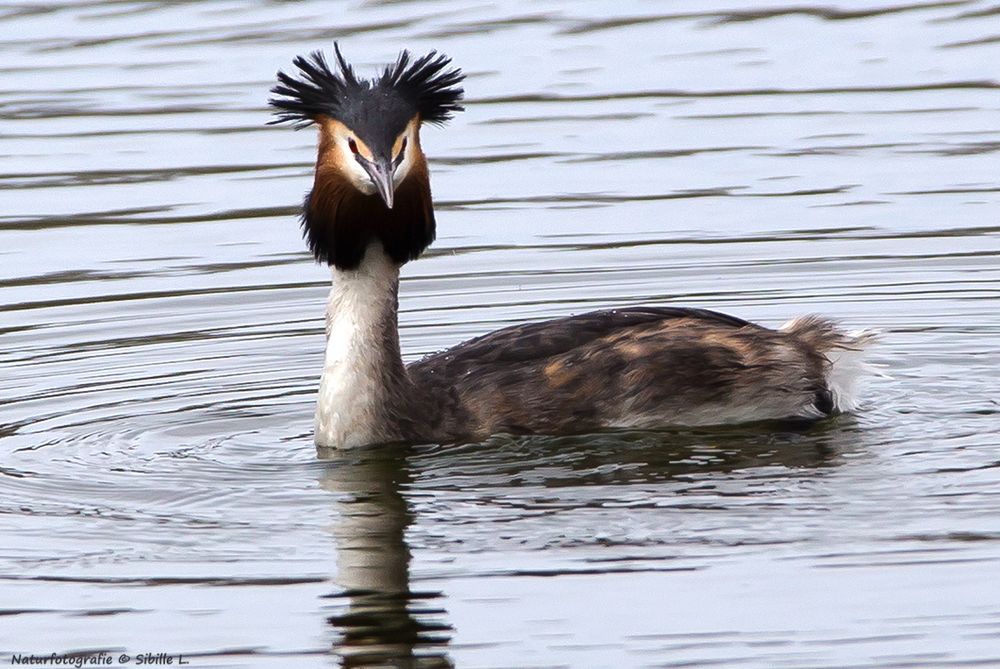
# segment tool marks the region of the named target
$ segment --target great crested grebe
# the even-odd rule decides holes
[[[712,311],[677,307],[636,307],[602,311],[503,328],[405,366],[401,358],[397,317],[400,266],[418,257],[436,237],[428,169],[418,136],[422,123],[443,124],[461,107],[463,73],[435,51],[415,60],[405,51],[374,80],[359,79],[335,45],[337,70],[332,70],[320,51],[295,59],[297,78],[280,71],[270,104],[276,109],[274,123],[288,122],[299,128],[315,123],[320,131],[313,189],[305,198],[302,217],[305,238],[317,261],[331,265],[333,277],[326,318],[327,345],[315,419],[315,441],[320,446],[344,448],[391,442],[450,442],[503,432],[553,434],[595,431],[607,428],[649,428],[676,425],[707,425],[779,419],[815,419],[855,409],[855,380],[864,367],[860,355],[873,336],[845,333],[825,318],[798,318],[775,330]]]

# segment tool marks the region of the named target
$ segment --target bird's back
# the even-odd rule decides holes
[[[836,410],[827,382],[830,364],[825,352],[845,344],[846,336],[825,320],[800,321],[798,329],[771,330],[731,316],[699,309],[641,307],[597,312],[504,328],[428,357],[407,367],[409,375],[429,406],[424,408],[427,427],[437,440],[501,432],[564,433],[619,427],[653,427],[667,425],[703,425],[786,418],[819,418]]]

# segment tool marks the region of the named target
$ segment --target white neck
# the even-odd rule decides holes
[[[315,441],[320,446],[348,448],[398,439],[390,413],[395,399],[394,395],[406,378],[400,355],[396,316],[399,267],[386,256],[378,242],[368,247],[360,265],[351,271],[332,268],[333,285],[329,295],[326,326],[327,340],[325,359],[315,418]]]

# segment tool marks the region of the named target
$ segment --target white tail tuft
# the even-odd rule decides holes
[[[871,375],[885,375],[872,364],[866,361],[867,349],[878,340],[877,332],[870,330],[862,330],[843,334],[843,341],[826,352],[826,356],[830,363],[826,379],[828,387],[832,396],[835,410],[839,412],[852,412],[860,405],[858,391],[861,380]]]
[[[878,331],[870,330],[844,332],[831,321],[813,316],[795,318],[782,326],[781,330],[790,333],[812,346],[829,360],[826,377],[826,383],[833,400],[834,410],[838,412],[851,412],[859,406],[859,382],[869,375],[886,376],[877,367],[865,360],[868,348],[878,340]]]

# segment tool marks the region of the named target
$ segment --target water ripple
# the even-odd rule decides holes
[[[943,667],[996,664],[1000,612],[988,584],[998,573],[997,383],[1000,287],[995,73],[988,66],[998,8],[960,0],[828,7],[780,1],[766,7],[708,5],[689,12],[658,12],[640,3],[549,3],[528,10],[458,3],[370,2],[331,11],[323,3],[89,2],[17,2],[0,7],[4,126],[0,263],[0,547],[1,646],[23,652],[163,649],[222,666],[383,666],[554,666]],[[400,301],[401,343],[408,360],[510,323],[632,303],[684,304],[714,308],[774,326],[808,312],[883,331],[862,412],[813,426],[773,425],[552,437],[495,436],[483,443],[387,447],[377,452],[327,453],[311,444],[312,410],[323,353],[323,308],[329,276],[303,249],[297,218],[312,167],[315,136],[268,127],[267,89],[294,55],[337,40],[365,74],[403,49],[446,51],[467,71],[468,106],[449,128],[424,131],[438,209],[438,240],[425,258],[404,267]]]

